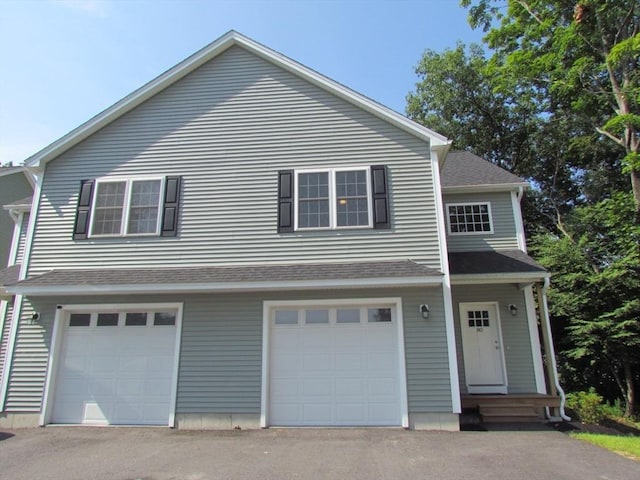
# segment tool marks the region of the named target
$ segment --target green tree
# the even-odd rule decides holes
[[[638,69],[640,56],[640,5],[637,0],[462,0],[460,4],[470,8],[470,22],[473,27],[481,26],[488,32],[484,40],[494,53],[491,59],[493,69],[500,74],[501,82],[498,91],[515,91],[538,102],[549,114],[563,110],[579,115],[600,135],[612,142],[620,150],[625,172],[629,174],[636,207],[636,221],[640,223],[640,73]]]
[[[566,217],[562,225],[563,235],[548,234],[535,236],[530,248],[541,264],[553,272],[553,283],[549,293],[550,310],[555,322],[565,326],[559,335],[567,334],[569,342],[565,342],[563,355],[589,370],[589,379],[612,376],[625,401],[627,415],[634,415],[636,381],[640,358],[640,227],[633,222],[635,207],[631,194],[620,192],[598,203],[577,208]]]

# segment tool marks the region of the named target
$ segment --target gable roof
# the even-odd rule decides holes
[[[33,195],[21,199],[4,205],[3,204],[3,209],[7,210],[11,210],[30,211],[33,199]]]
[[[23,166],[7,166],[3,167],[0,167],[0,177],[8,176],[14,174],[19,173],[23,173],[32,188],[35,188],[35,180],[32,174]]]
[[[111,293],[138,293],[218,291],[295,290],[314,288],[354,288],[368,286],[401,286],[439,284],[443,275],[436,270],[409,260],[392,261],[305,264],[218,266],[179,268],[125,268],[121,269],[55,270],[22,281],[12,287],[11,292],[28,292],[33,295],[72,292],[76,294]]]
[[[447,138],[362,95],[335,81],[237,32],[232,30],[130,94],[59,139],[27,159],[25,165],[29,167],[39,168],[115,120],[233,46],[236,45],[281,68],[333,94],[423,140],[430,143],[431,148],[439,152],[441,157],[445,156],[451,143]]]
[[[528,185],[525,180],[490,162],[470,152],[464,151],[452,151],[447,156],[441,172],[441,184],[443,189],[448,189],[472,187],[476,190],[478,187],[493,188],[497,187],[510,189],[516,187],[523,187]]]

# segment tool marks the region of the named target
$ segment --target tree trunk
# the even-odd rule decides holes
[[[625,416],[630,417],[634,416],[635,412],[635,393],[633,377],[631,366],[629,362],[624,362],[624,373],[626,385],[626,401]]]
[[[632,169],[630,174],[631,178],[632,189],[633,195],[635,201],[636,209],[636,223],[640,225],[640,172],[636,169]]]

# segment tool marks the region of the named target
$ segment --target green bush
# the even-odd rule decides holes
[[[566,396],[566,407],[572,411],[582,423],[598,424],[604,418],[605,412],[602,404],[603,398],[595,392],[595,391],[592,387],[588,392],[580,391],[582,392],[571,393]]]
[[[614,419],[618,419],[624,417],[625,409],[620,399],[616,399],[611,405],[607,401],[602,407],[603,416]]]

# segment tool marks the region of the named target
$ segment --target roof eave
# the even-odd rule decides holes
[[[60,155],[110,123],[185,76],[234,45],[240,46],[263,58],[352,103],[431,144],[432,148],[442,147],[448,149],[451,143],[447,138],[410,120],[396,112],[328,78],[303,65],[232,30],[117,102],[67,134],[27,159],[24,164],[30,168],[41,169],[46,163]]]
[[[442,186],[443,193],[463,193],[486,192],[516,191],[522,188],[529,188],[530,185],[526,182],[515,182],[513,183],[485,184],[477,185],[446,186]]]
[[[439,274],[434,276],[383,278],[349,279],[268,281],[254,282],[219,282],[184,284],[132,284],[96,285],[81,284],[77,285],[62,285],[48,286],[34,285],[30,286],[18,284],[7,287],[8,292],[27,296],[74,295],[117,294],[183,293],[197,293],[206,292],[219,293],[257,291],[281,291],[323,289],[336,288],[342,289],[347,288],[351,289],[369,287],[393,288],[422,286],[424,287],[441,285],[443,277]]]
[[[541,281],[552,276],[549,272],[540,271],[534,272],[497,273],[469,274],[451,274],[451,281],[452,285],[466,285],[489,284],[502,284],[506,283],[511,284],[515,283],[520,284],[526,284],[537,281]]]

